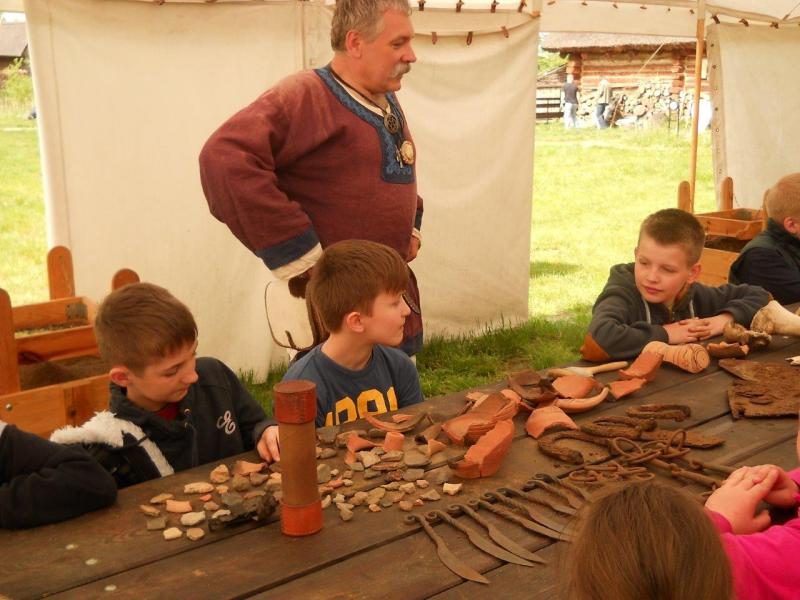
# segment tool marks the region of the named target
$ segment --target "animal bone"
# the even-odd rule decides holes
[[[661,355],[664,360],[682,369],[691,373],[698,373],[710,365],[710,357],[706,349],[701,344],[689,344],[671,345],[658,341],[653,341],[646,345],[643,352],[653,352]]]
[[[750,346],[753,350],[769,346],[771,340],[771,335],[764,333],[746,329],[742,325],[732,322],[730,322],[725,325],[723,332],[723,338],[725,342],[732,343],[737,343]]]
[[[759,310],[755,315],[751,323],[751,327],[754,331],[781,335],[800,336],[800,316],[791,312],[785,308],[776,301],[772,300],[764,307]]]

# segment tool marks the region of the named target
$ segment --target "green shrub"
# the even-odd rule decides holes
[[[0,72],[0,81],[2,81],[2,87],[0,87],[0,102],[14,109],[30,109],[33,105],[33,87],[31,78],[25,66],[22,58],[18,58],[7,67]]]

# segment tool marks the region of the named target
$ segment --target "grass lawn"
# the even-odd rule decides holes
[[[564,130],[559,123],[537,125],[535,154],[530,276],[530,320],[520,327],[490,330],[478,336],[451,340],[431,339],[417,358],[422,386],[427,397],[499,380],[509,370],[530,366],[538,369],[574,360],[590,317],[592,303],[605,282],[610,265],[631,261],[640,220],[657,209],[676,206],[677,184],[688,176],[689,140],[684,133],[611,129]],[[14,305],[40,301],[47,297],[45,223],[37,137],[32,121],[0,111],[0,257],[0,286],[9,292]],[[699,213],[715,207],[709,133],[700,138],[696,207]],[[270,389],[283,373],[282,369],[272,373],[266,382],[256,382],[251,374],[242,374],[243,380],[265,406],[270,406]]]

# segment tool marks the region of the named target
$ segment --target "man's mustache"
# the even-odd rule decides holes
[[[394,78],[407,74],[411,69],[411,63],[400,63],[393,68],[392,77]]]

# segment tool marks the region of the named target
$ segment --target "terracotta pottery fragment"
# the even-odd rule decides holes
[[[425,479],[418,479],[414,481],[414,483],[415,487],[421,489],[427,489],[430,485],[430,483]]]
[[[415,449],[405,452],[403,460],[406,465],[410,467],[423,467],[430,463],[430,459],[427,455],[422,453]]]
[[[413,501],[403,500],[398,503],[398,507],[402,510],[407,512],[412,510],[414,506]]]
[[[211,500],[213,496],[211,495],[213,494],[206,494],[201,496],[200,495],[199,499],[204,502],[207,502]]]
[[[166,511],[172,513],[187,513],[192,511],[192,504],[188,501],[179,501],[169,499],[171,500],[166,500]]]
[[[719,342],[721,343],[711,343],[707,344],[707,350],[710,356],[714,358],[744,358],[749,352],[749,346],[736,343]]]
[[[163,531],[163,536],[165,540],[172,540],[177,539],[183,536],[183,531],[176,527],[172,527]]]
[[[405,438],[401,432],[390,432],[385,433],[383,444],[383,448],[388,452],[397,451],[402,451],[404,446]]]
[[[326,427],[321,427],[316,430],[317,439],[322,443],[330,445],[335,443],[339,430],[339,426],[328,426]]]
[[[518,411],[520,403],[501,393],[492,393],[476,402],[472,409],[465,413],[442,423],[442,429],[453,442],[460,445],[477,442],[480,438],[492,430],[498,421],[512,419]]]
[[[643,378],[639,378],[635,377],[630,379],[623,379],[612,382],[609,385],[610,393],[614,400],[618,400],[633,393],[642,387],[648,382]]]
[[[228,468],[226,464],[221,464],[212,470],[208,479],[213,483],[217,484],[224,483],[229,480],[231,476]]]
[[[443,451],[447,447],[446,444],[435,439],[428,440],[427,449],[427,453],[428,457],[432,457],[439,452]]]
[[[413,415],[406,414],[402,413],[395,413],[390,417],[394,423],[402,423],[409,420],[409,419],[413,418]]]
[[[353,435],[348,437],[346,446],[348,450],[356,453],[362,450],[374,448],[377,444],[370,440],[368,440],[356,435]]]
[[[567,398],[560,398],[554,401],[553,404],[568,413],[576,413],[588,411],[603,402],[609,393],[609,388],[604,388],[596,395],[591,397],[579,399]]]
[[[657,341],[653,341],[646,345],[643,352],[651,352],[662,355],[663,360],[676,366],[681,369],[691,373],[697,373],[708,367],[710,363],[710,357],[706,348],[699,344],[686,344],[672,345]]]
[[[261,472],[266,465],[266,462],[254,463],[242,460],[237,460],[234,465],[233,472],[234,475],[248,475],[254,472]]]
[[[630,366],[629,368],[619,371],[620,379],[630,379],[639,378],[649,382],[653,381],[660,366],[663,360],[663,356],[659,353],[643,351]]]
[[[427,444],[431,440],[435,440],[438,436],[442,429],[442,422],[436,422],[431,425],[415,436],[416,441],[421,444]]]
[[[200,539],[205,536],[205,531],[201,528],[189,528],[186,532],[187,538],[192,541],[196,541]]]
[[[499,468],[503,459],[507,453],[512,441],[514,432],[514,426],[512,420],[506,420],[498,421],[493,429],[481,438],[468,450],[463,459],[455,465],[455,471],[460,477],[471,478],[489,476],[495,473]]]
[[[367,414],[364,419],[374,427],[386,431],[407,432],[414,429],[425,419],[430,419],[429,414],[425,412],[423,412],[402,423],[390,423],[379,419],[374,416],[375,415]]]
[[[441,499],[440,494],[434,489],[430,489],[430,490],[421,495],[420,499],[428,501],[437,501]]]
[[[219,506],[216,502],[212,501],[206,501],[203,506],[204,510],[212,512],[219,510]]]
[[[600,386],[596,379],[575,374],[558,377],[554,380],[552,384],[556,392],[563,398],[574,398],[578,399],[585,398]]]
[[[183,492],[185,494],[205,494],[213,491],[214,487],[211,483],[205,482],[197,482],[193,483],[185,484]]]
[[[578,426],[559,406],[550,405],[534,409],[531,413],[526,422],[526,430],[528,434],[535,438],[539,438],[545,431],[559,427],[563,427],[569,429],[577,430]]]

